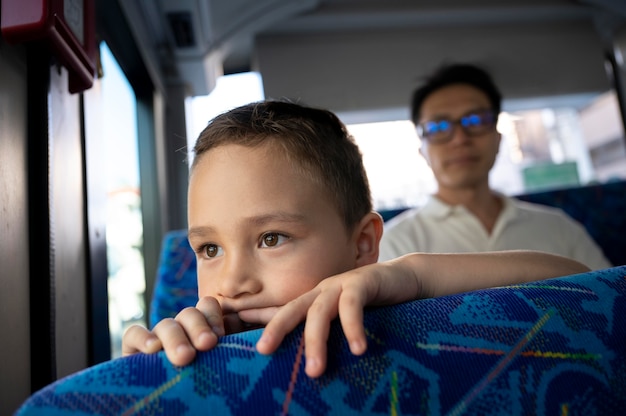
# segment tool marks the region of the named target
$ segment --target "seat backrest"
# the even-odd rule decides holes
[[[169,232],[164,236],[161,249],[158,269],[150,307],[149,324],[151,328],[162,319],[175,316],[181,310],[188,306],[195,306],[198,300],[196,261],[195,253],[189,244],[187,237],[187,230],[177,230]]]
[[[610,262],[614,265],[626,265],[626,181],[616,181],[608,183],[530,193],[514,196],[521,200],[559,208],[584,226],[589,234],[599,245]],[[382,211],[381,214],[386,221],[407,209],[408,208]]]
[[[329,358],[327,371],[321,378],[310,379],[304,373],[302,324],[286,338],[278,351],[268,356],[258,354],[254,347],[261,330],[225,336],[213,350],[199,354],[192,364],[183,368],[170,365],[163,353],[148,355],[139,354],[102,363],[57,381],[32,395],[18,411],[17,416],[90,414],[111,415],[127,414],[206,415],[244,414],[265,415],[287,414],[386,415],[392,414],[467,415],[502,414],[624,414],[626,400],[626,265],[582,274],[519,285],[490,289],[366,310],[364,320],[368,342],[367,352],[361,357],[352,356],[337,319],[332,325],[328,341]]]
[[[516,196],[521,200],[560,208],[584,226],[592,238],[596,241],[613,265],[626,265],[626,181],[617,181],[610,183],[532,193]]]

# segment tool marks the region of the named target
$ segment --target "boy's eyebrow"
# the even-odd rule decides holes
[[[188,232],[188,239],[190,239],[194,237],[195,236],[201,237],[212,232],[213,232],[214,228],[209,226],[197,226],[199,227],[194,227],[189,229]]]
[[[298,214],[282,211],[278,211],[270,213],[251,217],[246,220],[246,221],[253,225],[263,225],[272,222],[292,222],[292,223],[304,221],[306,217],[302,214]]]
[[[294,223],[303,222],[306,218],[306,216],[301,214],[297,214],[281,211],[271,213],[254,216],[245,219],[245,222],[249,223],[250,225],[259,226],[273,222]],[[215,232],[215,228],[211,226],[198,226],[188,229],[188,238],[198,236],[200,237]]]

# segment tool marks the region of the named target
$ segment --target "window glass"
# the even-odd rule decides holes
[[[493,189],[508,195],[512,195],[570,186],[579,186],[622,178],[626,178],[626,155],[623,129],[619,114],[616,96],[613,92],[608,92],[582,106],[541,108],[500,113],[498,129],[502,135],[500,150],[494,167],[490,173],[490,182]],[[371,188],[375,209],[390,210],[421,205],[436,188],[435,179],[427,163],[419,152],[420,141],[411,122],[406,120],[348,124],[348,129],[361,149]],[[234,107],[264,98],[261,78],[258,73],[251,72],[221,77],[212,93],[206,96],[190,98],[187,102],[189,148],[192,148],[199,134],[211,118]]]
[[[261,76],[256,72],[246,72],[248,73],[233,74],[220,77],[217,81],[214,89],[209,95],[193,97],[187,99],[186,104],[188,149],[193,149],[198,136],[212,118],[224,112],[244,104],[264,99],[264,95]],[[191,150],[188,155],[190,165],[194,157]]]
[[[500,149],[494,166],[490,173],[490,184],[494,189],[507,195],[514,195],[551,189],[600,183],[613,180],[626,179],[626,150],[623,127],[619,113],[617,100],[614,92],[606,92],[582,107],[566,107],[546,108],[500,113],[498,130],[502,135]],[[426,197],[436,190],[436,183],[428,164],[419,152],[420,141],[410,121],[397,121],[347,125],[349,130],[361,149],[371,186],[375,209],[384,210],[418,206],[425,202]]]
[[[102,79],[103,119],[116,121],[103,124],[106,148],[107,208],[106,240],[107,244],[109,321],[112,357],[121,356],[121,338],[126,328],[135,323],[146,325],[144,294],[145,288],[145,276],[143,256],[143,227],[142,223],[136,114],[136,101],[133,90],[107,46],[103,42],[100,50],[104,76]]]

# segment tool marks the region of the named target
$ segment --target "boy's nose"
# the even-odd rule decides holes
[[[252,264],[241,257],[231,256],[231,258],[227,258],[220,273],[218,287],[218,294],[226,298],[237,298],[243,295],[257,293],[261,287],[261,282],[256,278],[257,274]]]

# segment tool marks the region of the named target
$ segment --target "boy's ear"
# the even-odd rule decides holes
[[[375,263],[378,261],[379,251],[379,245],[383,231],[383,221],[381,215],[372,211],[364,216],[355,230],[355,239],[357,252],[356,259],[356,267],[360,267],[369,264]]]

